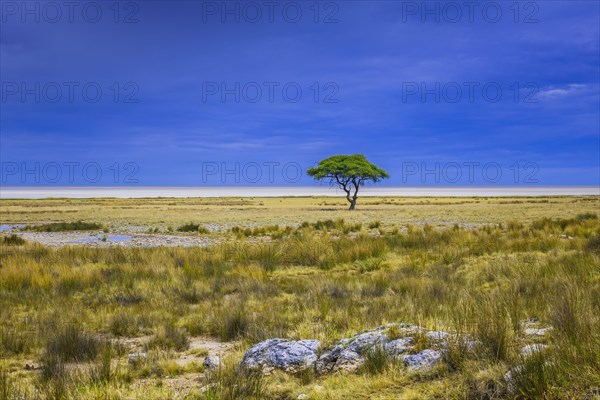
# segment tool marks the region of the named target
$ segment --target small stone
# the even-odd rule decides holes
[[[514,393],[516,389],[515,384],[515,375],[516,375],[520,374],[523,370],[523,366],[519,365],[507,371],[504,376],[504,379],[507,384],[507,389],[508,393]]]
[[[128,363],[133,365],[138,363],[142,361],[147,359],[147,354],[145,353],[132,353],[128,355],[128,361],[130,362]]]
[[[528,357],[534,354],[542,351],[549,347],[547,346],[549,345],[541,344],[530,344],[521,348],[520,352],[521,356],[526,357]]]
[[[205,393],[212,389],[217,387],[218,386],[214,383],[213,383],[203,386],[199,389],[201,393]]]
[[[221,365],[220,358],[217,356],[208,356],[204,358],[203,362],[203,366],[207,369],[215,369],[220,367]]]
[[[308,395],[306,394],[299,394],[297,397],[297,399],[302,400],[304,399],[308,399]]]
[[[544,327],[546,328],[525,328],[523,331],[524,334],[528,336],[544,336],[553,328],[549,327]]]
[[[32,362],[27,362],[25,365],[25,370],[36,370],[40,369],[40,368],[39,364]]]

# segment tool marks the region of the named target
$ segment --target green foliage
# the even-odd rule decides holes
[[[370,181],[377,182],[385,178],[389,178],[389,174],[384,170],[369,162],[364,155],[358,154],[353,155],[338,155],[327,158],[319,162],[317,167],[310,168],[307,172],[308,175],[318,180],[325,179],[338,179],[342,180],[349,179],[354,179],[362,181]]]

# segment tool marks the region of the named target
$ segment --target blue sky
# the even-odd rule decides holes
[[[361,153],[393,175],[384,185],[595,185],[600,181],[600,2],[592,1],[481,2],[470,10],[463,2],[349,1],[327,2],[278,2],[271,8],[260,2],[141,1],[133,2],[82,2],[74,9],[37,2],[2,2],[0,49],[2,186],[37,185],[178,185],[314,185],[302,172],[326,156],[342,153]]]

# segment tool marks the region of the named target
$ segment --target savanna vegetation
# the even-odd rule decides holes
[[[206,223],[217,223],[222,228],[210,233],[224,239],[211,247],[101,248],[66,246],[53,249],[3,236],[0,266],[0,399],[296,399],[301,393],[312,399],[501,399],[505,398],[592,399],[600,393],[600,225],[597,197],[552,197],[544,198],[434,198],[426,199],[366,198],[363,207],[351,213],[323,212],[344,203],[336,199],[192,199],[0,201],[3,223],[67,223],[81,220],[110,228],[126,222],[165,231],[167,226],[185,227],[182,234],[200,234]],[[440,365],[427,371],[412,372],[380,351],[370,352],[367,364],[357,373],[320,376],[311,373],[259,375],[236,366],[246,348],[267,338],[319,339],[323,347],[386,323],[403,321],[429,328],[467,334],[478,340],[475,351],[466,351],[460,341],[451,342]],[[523,336],[523,321],[534,321],[552,328],[547,335],[531,339]],[[217,346],[226,365],[216,370],[206,372],[201,359]],[[519,351],[530,340],[549,346],[527,359]],[[515,370],[514,388],[508,388],[504,373]],[[416,350],[426,347],[427,337],[418,338]],[[221,209],[207,215],[199,209]],[[40,211],[28,215],[21,210]]]

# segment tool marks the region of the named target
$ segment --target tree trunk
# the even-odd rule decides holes
[[[346,194],[346,198],[350,205],[349,210],[354,210],[356,205],[358,192],[361,181],[360,178],[357,182],[355,178],[349,178],[345,180],[341,180],[339,177],[335,176],[335,179],[338,185],[343,189]],[[351,197],[352,189],[352,184],[354,187],[354,193]]]
[[[349,189],[347,193],[348,195],[347,197],[350,204],[349,210],[354,210],[356,205],[358,192],[360,184],[360,183],[353,179],[352,182],[354,186],[354,193],[352,197],[352,199],[350,199],[350,191]]]

